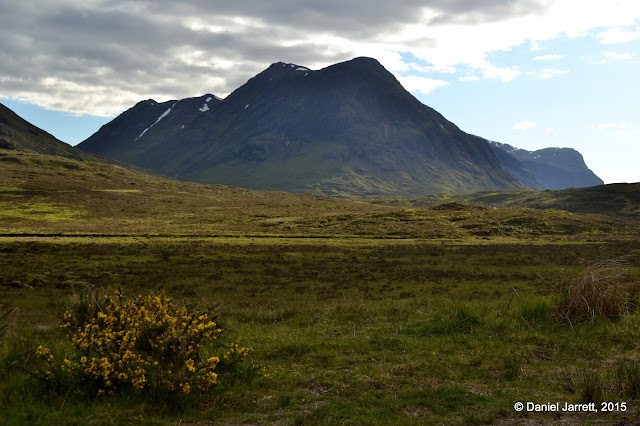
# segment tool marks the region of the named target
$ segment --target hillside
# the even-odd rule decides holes
[[[335,195],[418,195],[439,192],[471,192],[486,190],[525,188],[523,184],[503,170],[491,149],[483,139],[465,133],[438,113],[417,100],[375,59],[357,58],[316,71],[293,64],[275,63],[221,101],[211,95],[159,104],[151,100],[141,102],[115,119],[77,147],[89,152],[109,156],[183,180],[264,189]]]
[[[53,235],[77,234],[86,235],[258,235],[351,237],[356,236],[386,238],[473,238],[491,236],[539,237],[547,235],[637,234],[639,228],[634,218],[618,218],[614,224],[609,217],[596,215],[580,215],[557,211],[541,211],[516,207],[497,209],[453,203],[443,204],[447,199],[420,208],[402,203],[385,206],[312,195],[250,190],[216,185],[204,185],[154,177],[112,165],[79,161],[56,156],[0,149],[0,234]]]
[[[577,213],[589,213],[627,215],[640,215],[640,183],[632,184],[613,184],[596,186],[585,188],[571,188],[563,190],[549,190],[536,192],[530,191],[511,191],[487,193],[480,193],[461,197],[461,201],[477,204],[507,207],[515,206],[542,209],[559,209]]]
[[[425,197],[409,198],[381,198],[368,200],[379,205],[396,206],[410,206],[423,207],[432,206],[448,202],[463,203],[494,208],[498,207],[503,208],[530,208],[540,210],[553,209],[576,213],[585,213],[624,216],[640,216],[640,182],[631,184],[616,184],[602,185],[585,188],[570,188],[563,190],[555,190],[533,191],[529,190],[481,192],[473,194],[437,194]]]
[[[7,150],[13,150],[33,152],[41,154],[58,156],[76,160],[109,164],[115,164],[133,170],[140,170],[140,168],[130,165],[114,159],[85,152],[57,139],[52,135],[28,122],[16,114],[10,109],[0,103],[0,149]],[[149,170],[144,170],[148,173],[158,174]]]

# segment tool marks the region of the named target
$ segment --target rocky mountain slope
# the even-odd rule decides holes
[[[418,101],[375,59],[357,58],[316,71],[295,64],[275,63],[222,100],[210,95],[159,104],[152,100],[141,102],[115,119],[78,146],[85,151],[108,156],[159,172],[179,179],[252,188],[341,195],[419,195],[437,192],[471,192],[483,190],[524,188],[521,182],[503,170],[491,147],[481,138],[463,132],[437,112]]]

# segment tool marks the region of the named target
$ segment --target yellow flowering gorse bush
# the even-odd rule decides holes
[[[191,393],[194,389],[205,390],[216,384],[218,379],[216,369],[221,359],[215,356],[201,358],[201,350],[205,342],[215,340],[223,331],[216,325],[214,312],[210,310],[203,311],[175,305],[170,298],[163,295],[140,296],[130,301],[125,300],[121,292],[117,291],[114,296],[105,296],[101,302],[85,298],[76,308],[65,313],[62,328],[68,332],[76,356],[63,361],[61,369],[83,380],[96,389],[98,394],[114,392],[128,386],[138,389],[152,388],[158,390]],[[37,357],[43,360],[47,366],[40,371],[43,378],[49,379],[54,358],[49,349],[41,346],[36,351]],[[232,357],[234,362],[242,362],[251,349],[232,344],[225,357]]]

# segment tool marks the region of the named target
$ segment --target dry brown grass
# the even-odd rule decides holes
[[[569,277],[560,285],[560,298],[559,311],[562,316],[571,320],[576,319],[580,320],[593,319],[599,316],[613,319],[621,317],[638,308],[638,296],[639,282],[634,277],[634,271],[622,257],[593,263],[585,264],[578,274]]]

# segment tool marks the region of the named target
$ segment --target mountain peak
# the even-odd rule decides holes
[[[343,64],[351,64],[355,65],[364,66],[383,67],[382,65],[377,59],[369,57],[361,56],[362,57],[357,57],[352,59],[348,61],[343,62]]]
[[[394,76],[372,57],[358,57],[316,71],[295,63],[276,62],[238,88],[221,102],[205,107],[206,99],[200,99],[188,108],[185,101],[178,101],[174,111],[171,104],[128,111],[79,146],[84,149],[105,154],[182,179],[210,183],[219,183],[250,188],[348,195],[382,194],[419,195],[434,192],[468,192],[486,189],[525,187],[499,167],[498,161],[488,145],[465,133],[406,91]],[[149,129],[143,138],[138,137],[144,129]]]

